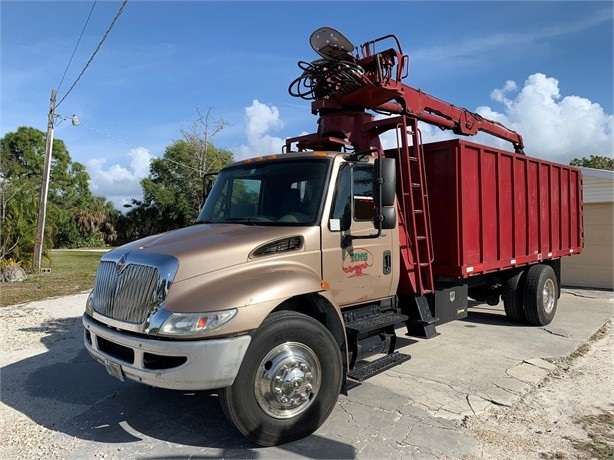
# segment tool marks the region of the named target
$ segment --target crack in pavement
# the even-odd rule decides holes
[[[351,400],[346,402],[349,404],[353,404],[374,410],[378,410],[383,412],[390,413],[399,412],[398,409],[387,409],[383,407],[366,404],[360,401],[355,400]],[[405,405],[407,404],[403,404],[403,406]]]
[[[467,394],[466,397],[466,401],[469,407],[472,411],[474,416],[476,415],[476,412],[472,405],[470,399],[468,398],[472,395]]]
[[[429,379],[415,375],[410,374],[406,374],[413,378],[417,381],[424,384],[435,383],[443,386],[448,388],[456,393],[465,393],[470,390],[466,388],[461,386],[459,389],[446,382],[435,379]],[[403,378],[400,376],[394,376],[397,378]]]
[[[411,445],[410,443],[406,442],[407,438],[409,437],[412,432],[414,427],[412,426],[404,437],[400,442],[397,442],[400,444]]]
[[[547,361],[541,365],[540,358],[531,358],[519,362],[517,358],[506,357],[510,362],[511,366],[504,371],[511,384],[506,385],[502,382],[492,381],[488,382],[488,387],[476,389],[461,385],[456,385],[436,379],[428,378],[397,370],[391,370],[386,374],[396,380],[410,378],[420,385],[408,397],[411,404],[433,416],[446,419],[469,415],[476,416],[489,410],[490,406],[510,407],[515,399],[526,391],[521,388],[513,388],[512,382],[532,386],[539,383],[537,379],[542,380],[554,371],[547,365]],[[531,366],[534,372],[529,370],[525,380],[513,370],[526,363]],[[492,391],[503,392],[498,395]],[[483,410],[478,406],[484,405]]]
[[[352,422],[357,426],[363,429],[368,432],[370,432],[371,428],[362,424],[357,421],[352,413],[347,409],[341,405],[339,406],[350,418],[351,422]],[[379,431],[375,431],[374,434],[371,435],[372,437],[379,436]]]
[[[513,391],[512,389],[506,388],[500,385],[495,382],[493,382],[493,383],[495,387],[500,389],[515,396],[519,396],[523,393]],[[513,377],[515,380],[519,380],[517,379],[516,379]]]
[[[456,432],[457,427],[452,425],[448,425],[437,420],[432,419],[433,416],[437,417],[437,412],[442,410],[444,406],[440,403],[436,404],[437,408],[436,410],[413,400],[403,404],[400,409],[388,409],[363,403],[359,401],[351,401],[350,403],[360,407],[364,407],[373,410],[378,410],[385,413],[394,414],[395,418],[393,422],[396,424],[403,420],[410,428],[409,434],[413,428],[419,424],[420,426],[452,432]],[[366,430],[371,431],[367,426],[363,425],[356,421],[352,414],[346,407],[340,406],[343,411],[347,413],[356,425]],[[424,417],[420,414],[414,414],[404,413],[402,409],[406,407],[411,408],[416,408],[424,412]],[[447,404],[453,404],[458,401],[453,401]],[[424,396],[428,398],[428,394],[424,392]]]
[[[602,299],[602,297],[594,295],[585,295],[570,291],[565,290],[565,293],[571,295],[582,298],[591,299],[598,299],[596,300]]]
[[[460,416],[465,415],[467,411],[461,407],[454,407],[455,404],[462,404],[460,401],[466,402],[473,415],[477,415],[482,412],[488,410],[488,406],[483,410],[478,410],[470,402],[470,398],[478,398],[492,405],[504,407],[509,407],[509,404],[492,397],[488,394],[489,390],[497,388],[512,396],[517,396],[523,393],[513,391],[500,385],[495,382],[490,382],[490,387],[478,391],[462,386],[456,386],[434,379],[429,379],[422,377],[409,374],[405,374],[410,376],[418,382],[426,385],[435,384],[445,387],[441,391],[450,390],[449,398],[453,401],[442,401],[435,396],[432,396],[432,389],[419,391],[418,395],[410,400],[412,405],[421,409],[434,416],[443,416],[444,412]],[[403,378],[402,372],[392,371],[397,374],[391,376],[398,379]],[[517,378],[510,375],[514,380],[525,383]],[[518,365],[518,361],[514,360],[514,367]]]
[[[354,416],[351,409],[341,406],[341,410],[348,415],[350,420],[369,434],[368,439],[362,439],[360,447],[354,442],[357,457],[364,454],[371,455],[373,447],[369,439],[377,439],[383,442],[384,446],[392,451],[398,451],[401,447],[404,451],[403,458],[422,458],[426,454],[435,458],[437,457],[425,449],[424,446],[419,446],[413,443],[409,440],[415,427],[440,429],[452,429],[437,423],[428,423],[432,421],[427,413],[422,417],[411,414],[407,414],[403,412],[403,407],[413,407],[410,403],[402,404],[402,408],[391,409],[369,405],[359,402],[351,402],[357,406],[353,410],[360,410],[365,407],[371,410],[378,410],[384,413],[393,415],[392,425],[395,429],[391,431],[391,429],[374,431],[374,423],[378,423],[377,421],[369,422],[365,424],[359,423]],[[416,442],[420,439],[416,437]]]
[[[397,441],[397,446],[404,448],[412,448],[416,450],[420,454],[426,454],[431,456],[436,457],[434,453],[429,449],[423,446],[419,446],[412,443],[408,441],[408,439],[412,432],[414,427],[412,426],[410,430],[401,441]],[[413,452],[409,454],[415,459],[416,457]]]
[[[557,330],[552,330],[545,327],[542,328],[542,330],[548,332],[548,333],[553,335],[558,336],[565,338],[570,338],[570,334],[567,332],[560,332]]]
[[[343,405],[339,405],[340,409],[348,415],[351,421],[355,423],[357,425],[363,427],[361,428],[365,428],[365,427],[359,424],[355,419],[352,413],[346,409]]]

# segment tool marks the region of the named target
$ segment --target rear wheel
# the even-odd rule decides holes
[[[510,320],[521,323],[526,323],[527,321],[524,306],[524,270],[512,277],[507,279],[504,284],[502,297],[506,315]]]
[[[553,319],[556,313],[558,294],[558,282],[554,270],[549,265],[539,264],[529,268],[526,275],[524,294],[525,311],[528,322],[533,325],[542,326],[548,325]]]
[[[226,416],[244,436],[263,446],[271,446],[285,443],[305,437],[316,431],[332,412],[341,390],[343,367],[340,349],[329,331],[316,320],[300,313],[285,311],[271,314],[252,335],[252,340],[235,381],[232,386],[220,390],[219,395],[221,406]]]

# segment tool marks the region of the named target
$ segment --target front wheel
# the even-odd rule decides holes
[[[554,270],[548,265],[542,264],[538,264],[530,267],[527,272],[526,276],[524,296],[525,311],[528,322],[533,325],[540,326],[544,326],[550,324],[554,317],[557,309],[558,289],[558,282]]]
[[[219,397],[221,406],[226,416],[243,435],[262,446],[275,446],[305,437],[316,431],[328,417],[334,408],[341,389],[343,366],[340,349],[329,331],[313,318],[292,311],[284,311],[271,314],[252,335],[252,340],[235,381],[232,386],[220,390]]]

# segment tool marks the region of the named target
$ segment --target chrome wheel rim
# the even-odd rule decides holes
[[[543,301],[543,308],[545,313],[549,314],[553,311],[556,297],[556,289],[554,283],[551,279],[547,279],[544,285],[542,293]]]
[[[312,349],[301,343],[290,342],[279,345],[270,351],[260,363],[254,385],[256,400],[263,411],[269,416],[280,419],[285,419],[293,417],[307,410],[315,399],[320,388],[322,375],[320,363]]]

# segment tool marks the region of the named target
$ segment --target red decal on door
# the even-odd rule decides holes
[[[344,273],[350,274],[350,277],[362,276],[369,275],[364,271],[373,265],[373,255],[367,250],[360,247],[349,252],[344,259],[342,266]]]

